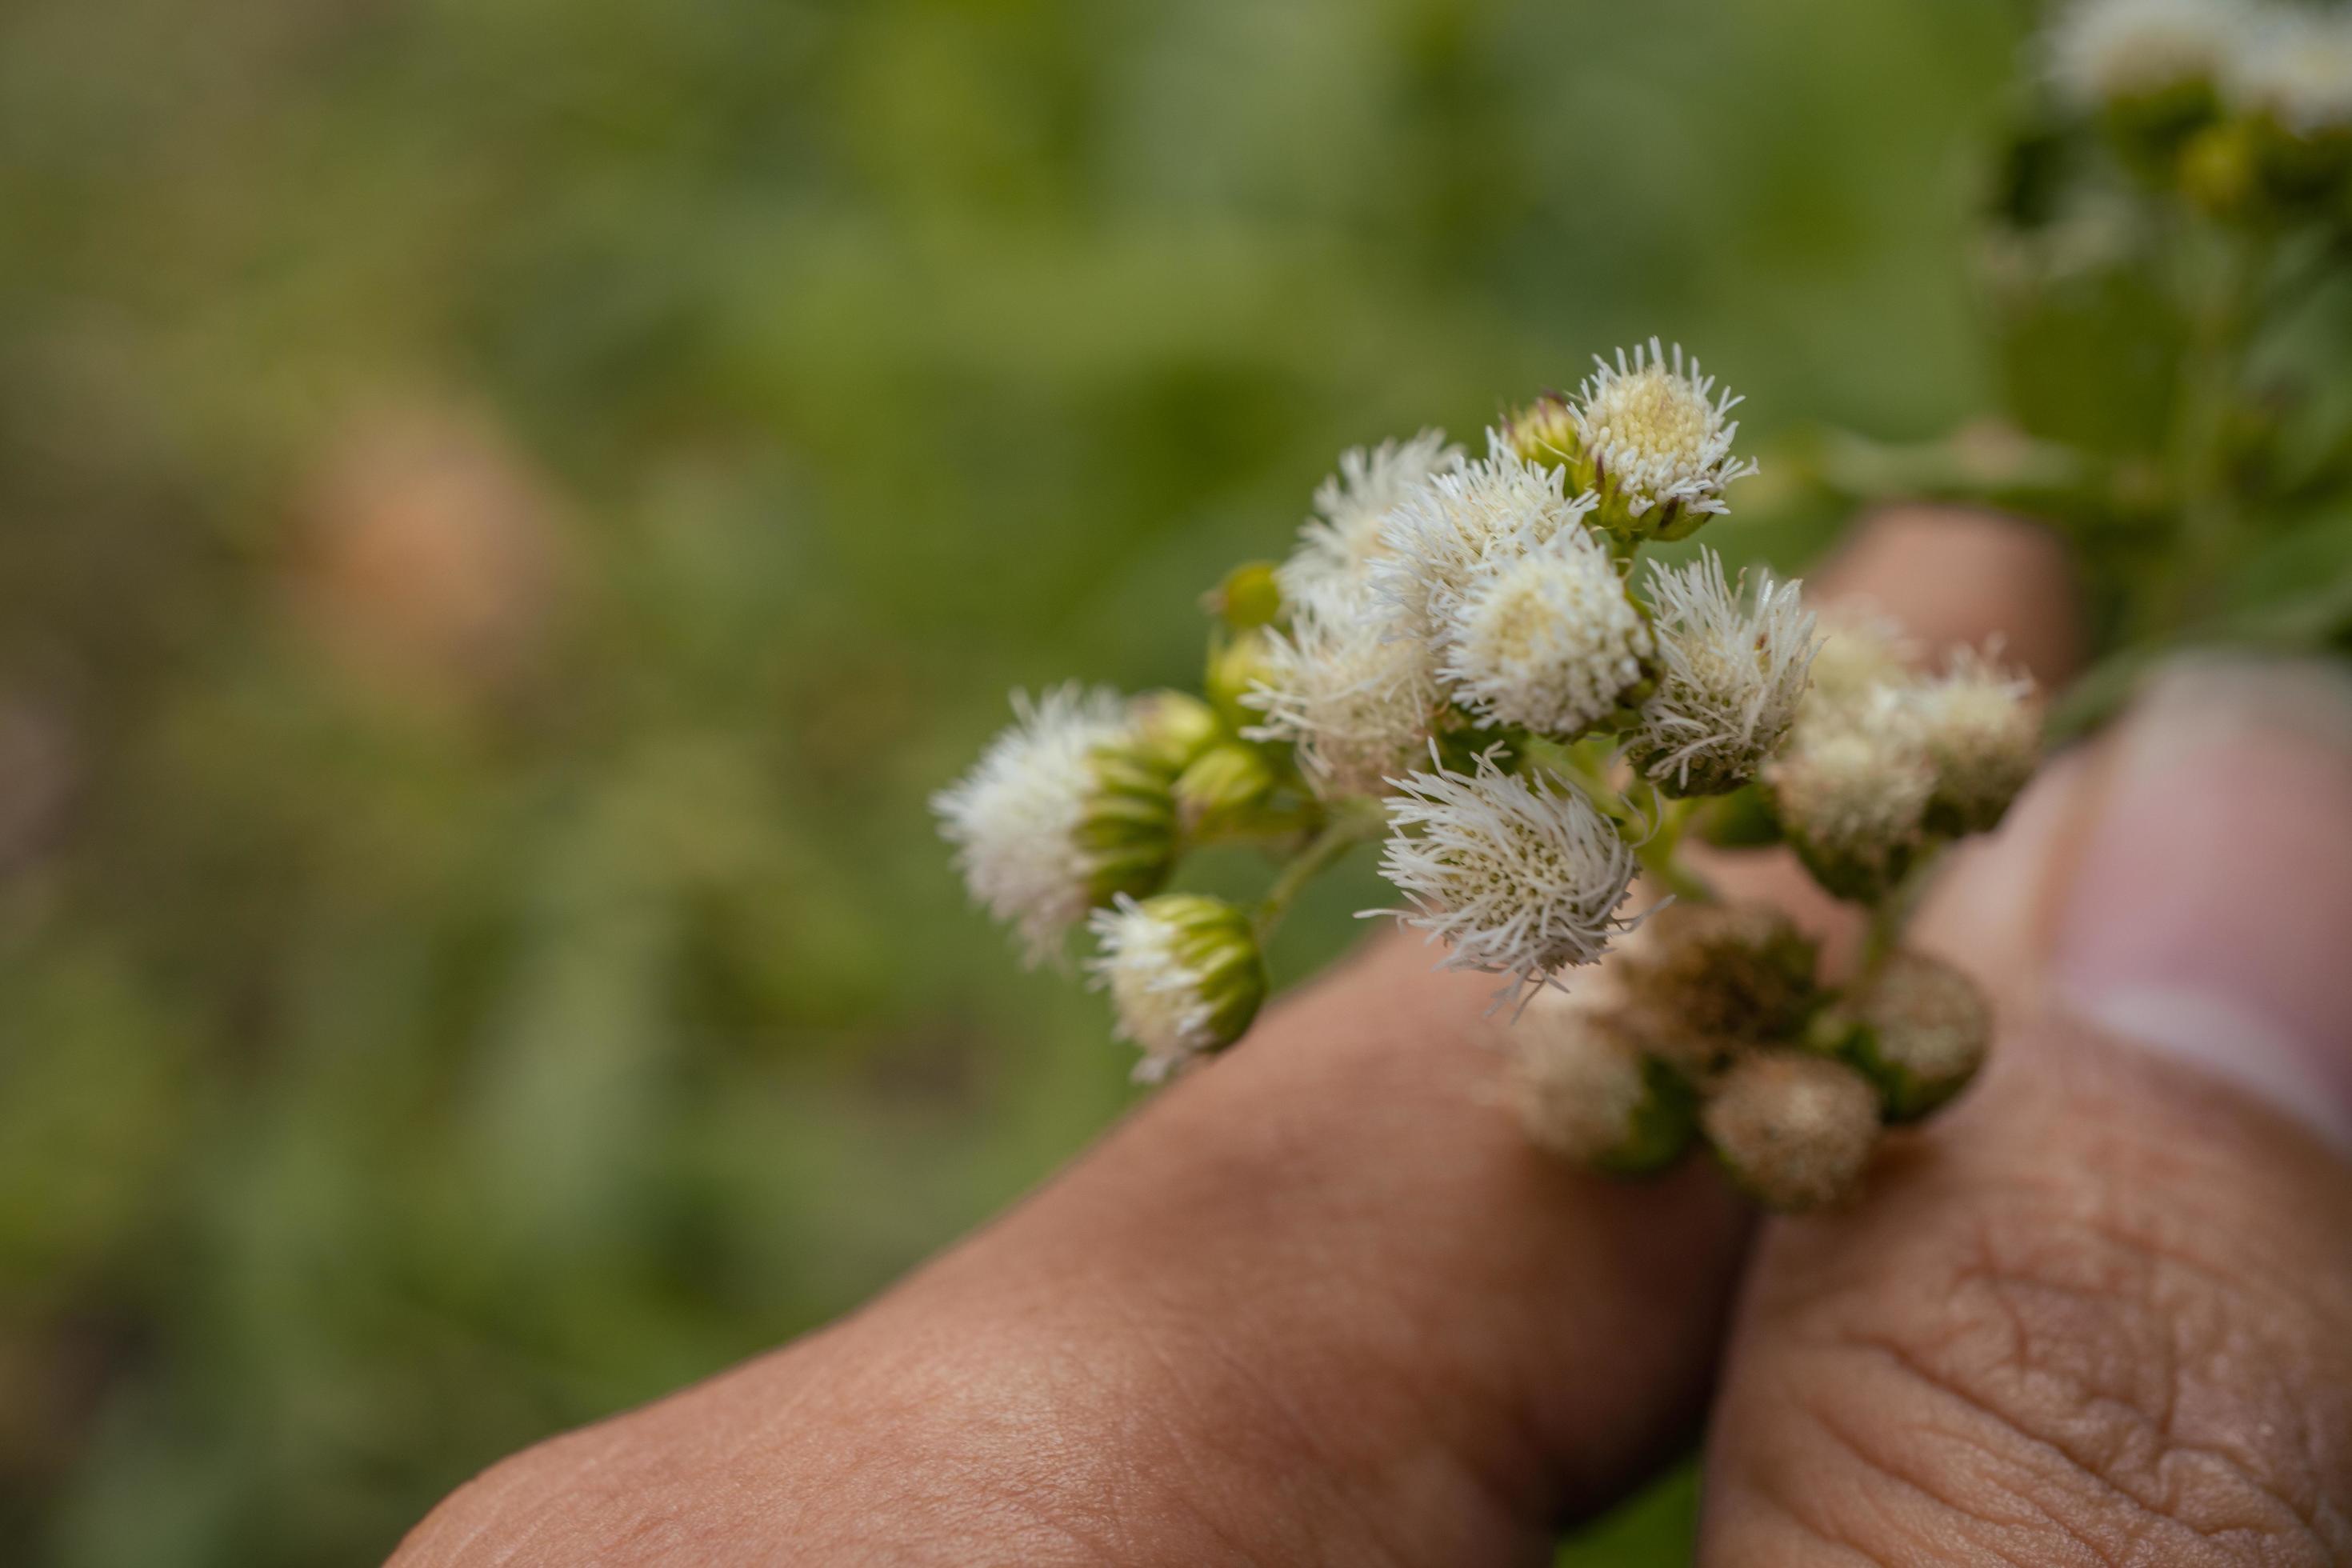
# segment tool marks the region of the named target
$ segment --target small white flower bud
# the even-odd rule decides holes
[[[1911,686],[1905,698],[1936,779],[1930,825],[1958,834],[1986,831],[1996,825],[2039,763],[2041,716],[2031,679],[2005,673],[1975,651],[1963,649],[1944,676]]]
[[[931,799],[944,837],[957,847],[956,861],[975,900],[1018,931],[1033,965],[1053,955],[1066,931],[1095,906],[1120,892],[1149,892],[1165,878],[1172,850],[1174,815],[1166,773],[1115,754],[1131,737],[1127,705],[1106,688],[1083,692],[1074,682],[1032,701],[1024,693],[1013,695],[1017,722],[996,737],[967,776]]]
[[[1565,495],[1559,469],[1530,465],[1512,450],[1498,433],[1490,433],[1488,458],[1433,477],[1391,511],[1380,533],[1384,551],[1371,563],[1369,578],[1379,596],[1392,609],[1393,626],[1386,635],[1429,640],[1435,637],[1482,568],[1494,562],[1512,560],[1579,526],[1594,503],[1590,496]]]
[[[1726,508],[1721,493],[1731,481],[1757,472],[1755,461],[1736,459],[1730,451],[1739,427],[1728,413],[1741,399],[1717,386],[1677,345],[1668,353],[1655,336],[1644,346],[1618,351],[1614,365],[1596,356],[1597,371],[1583,383],[1570,408],[1576,447],[1568,467],[1570,485],[1598,494],[1594,525],[1614,532],[1670,540],[1684,537]]]
[[[1825,1058],[1792,1051],[1769,1051],[1741,1058],[1714,1087],[1702,1111],[1702,1124],[1711,1144],[1733,1177],[1767,1206],[1781,1212],[1801,1212],[1836,1203],[1854,1191],[1880,1132],[1878,1096],[1853,1069]]]
[[[1765,768],[1764,780],[1781,824],[1793,847],[1822,886],[1843,898],[1867,901],[1887,891],[1906,873],[1921,841],[1937,778],[1899,689],[1881,689],[1874,702],[1849,719],[1831,715],[1800,723],[1789,747]]]
[[[1373,449],[1353,448],[1341,455],[1339,471],[1325,480],[1315,496],[1315,516],[1303,525],[1297,549],[1276,573],[1285,599],[1295,602],[1362,582],[1372,560],[1383,552],[1382,524],[1391,512],[1436,475],[1458,470],[1465,458],[1461,448],[1447,443],[1443,431],[1426,428],[1408,442],[1387,441]]]
[[[1506,774],[1483,754],[1471,773],[1417,772],[1401,780],[1388,808],[1393,830],[1381,868],[1412,908],[1384,911],[1452,946],[1445,966],[1512,975],[1506,995],[1598,958],[1625,924],[1615,918],[1638,868],[1634,853],[1616,828],[1571,787]]]
[[[1570,740],[1612,712],[1644,676],[1643,662],[1653,651],[1651,627],[1629,598],[1615,562],[1591,532],[1570,527],[1519,556],[1487,562],[1474,573],[1458,602],[1450,605],[1438,637],[1439,674],[1461,707],[1488,722]]]
[[[1799,711],[1815,654],[1814,616],[1803,607],[1799,583],[1777,583],[1768,570],[1759,572],[1751,595],[1746,573],[1735,583],[1727,583],[1719,557],[1705,552],[1685,567],[1653,566],[1649,576],[1661,669],[1655,690],[1641,709],[1641,721],[1629,748],[1636,764],[1671,794],[1725,794],[1751,780],[1786,736]]]
[[[1944,963],[1908,951],[1894,953],[1864,985],[1822,1022],[1834,1051],[1877,1086],[1886,1121],[1916,1121],[1937,1110],[1963,1089],[1980,1068],[1991,1044],[1992,1015],[1982,994],[1969,977]]]
[[[1102,951],[1087,963],[1097,985],[1110,992],[1121,1036],[1136,1043],[1144,1054],[1133,1075],[1139,1081],[1155,1082],[1242,1037],[1268,991],[1256,936],[1245,913],[1223,900],[1194,894],[1166,894],[1139,903],[1121,894],[1112,909],[1097,910],[1090,920]]]
[[[1622,1021],[1551,992],[1538,995],[1510,1031],[1509,1099],[1531,1141],[1558,1155],[1600,1170],[1628,1174],[1656,1171],[1673,1163],[1690,1145],[1696,1128],[1696,1098],[1685,1083],[1663,1063],[1644,1054],[1635,1035]]]
[[[1380,608],[1361,586],[1319,593],[1296,604],[1288,632],[1271,634],[1264,645],[1265,669],[1258,685],[1241,700],[1265,716],[1263,723],[1244,730],[1245,738],[1294,743],[1306,782],[1324,799],[1383,794],[1388,777],[1404,770],[1426,746],[1443,703],[1423,644],[1391,636]]]

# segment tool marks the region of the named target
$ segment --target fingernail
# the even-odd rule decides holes
[[[2101,797],[2084,820],[2085,834],[2057,925],[2051,978],[2061,1003],[2111,1034],[2231,1079],[2352,1149],[2352,674],[2333,666],[2210,658],[2177,665],[2161,677],[2120,730]]]

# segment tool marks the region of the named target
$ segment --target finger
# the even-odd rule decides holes
[[[708,1561],[719,1543],[790,1542],[809,1559],[1215,1561],[1238,1556],[1458,1563],[1538,1556],[1557,1520],[1603,1504],[1677,1446],[1703,1404],[1747,1226],[1743,1212],[1703,1166],[1642,1186],[1583,1176],[1536,1152],[1495,1100],[1487,980],[1432,974],[1427,949],[1393,941],[1273,1013],[1242,1047],[1161,1095],[1077,1166],[1001,1221],[839,1328],[643,1412],[537,1450],[476,1484],[419,1530],[408,1563]],[[1860,584],[1891,609],[1960,622],[1952,584],[2048,574],[2054,554],[2024,529],[1967,520],[1908,530],[1910,557]],[[2037,637],[2009,594],[1972,629]]]
[[[1967,1100],[1884,1160],[1869,1194],[1848,1214],[1775,1226],[1762,1246],[1744,1300],[1710,1451],[1705,1559],[1724,1563],[2333,1563],[2352,1561],[2352,1006],[2344,942],[2352,929],[2352,687],[2340,670],[2209,664],[2175,672],[2116,738],[2064,763],[2021,802],[2014,823],[1958,868],[1925,916],[1917,940],[1975,972],[1994,993],[2004,1026],[1987,1079]]]

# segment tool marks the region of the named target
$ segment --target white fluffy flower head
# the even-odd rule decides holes
[[[2048,69],[2059,94],[2078,108],[2092,109],[2218,80],[2230,67],[2237,48],[2253,25],[2252,7],[2240,0],[2076,0],[2055,23],[2047,39]]]
[[[1902,873],[1920,839],[1937,780],[1906,690],[1886,686],[1854,709],[1814,710],[1802,718],[1790,745],[1764,770],[1779,815],[1798,847],[1824,885],[1844,896],[1870,896]]]
[[[1139,1081],[1154,1082],[1237,1039],[1254,1016],[1265,991],[1262,965],[1245,918],[1233,907],[1199,895],[1176,894],[1139,902],[1124,895],[1089,920],[1100,950],[1087,963],[1096,984],[1110,993],[1121,1036],[1133,1041],[1145,1053],[1134,1074]]]
[[[2268,116],[2289,132],[2305,136],[2352,128],[2352,15],[2339,10],[2321,13],[2289,5],[2267,9],[2231,58],[2225,80],[2228,96],[2241,109]]]
[[[1596,371],[1582,384],[1570,408],[1580,448],[1574,477],[1600,492],[1604,526],[1664,532],[1726,510],[1721,493],[1730,481],[1757,472],[1757,463],[1735,458],[1730,451],[1739,426],[1728,415],[1741,399],[1717,387],[1678,344],[1667,352],[1654,336],[1645,345],[1618,352],[1613,364],[1596,356]]]
[[[1483,754],[1469,775],[1436,768],[1402,778],[1388,809],[1393,832],[1384,849],[1381,869],[1412,907],[1386,912],[1452,946],[1444,966],[1511,975],[1506,995],[1550,981],[1561,970],[1596,961],[1627,923],[1615,918],[1638,868],[1634,853],[1617,829],[1572,788],[1513,777]]]
[[[1527,462],[1498,436],[1490,434],[1488,458],[1433,477],[1391,512],[1381,531],[1383,552],[1372,563],[1369,578],[1379,595],[1392,608],[1396,632],[1423,640],[1435,636],[1482,567],[1492,562],[1515,558],[1578,525],[1594,505],[1591,497],[1564,495],[1561,470]]]
[[[2005,670],[1977,650],[1963,648],[1942,677],[1910,686],[1903,697],[1936,778],[1936,800],[1965,831],[1980,831],[1994,826],[2032,775],[2040,759],[2040,710],[2031,679]]]
[[[966,777],[931,798],[944,837],[956,846],[956,861],[975,900],[1018,931],[1033,966],[1052,955],[1067,930],[1084,917],[1092,901],[1090,861],[1075,838],[1094,784],[1090,758],[1097,747],[1121,738],[1127,728],[1126,707],[1118,693],[1108,689],[1084,690],[1073,682],[1034,700],[1017,691],[1012,699],[1018,721],[995,738]]]
[[[1286,598],[1295,603],[1335,585],[1360,581],[1371,562],[1381,551],[1381,526],[1391,511],[1436,474],[1458,469],[1465,458],[1461,448],[1448,444],[1442,430],[1425,429],[1408,441],[1389,440],[1373,448],[1353,447],[1341,456],[1339,472],[1325,480],[1315,496],[1315,516],[1303,525],[1297,547],[1276,574]]]
[[[1776,581],[1769,571],[1759,571],[1751,593],[1747,574],[1727,582],[1719,556],[1706,550],[1685,567],[1652,565],[1649,585],[1654,608],[1661,670],[1657,689],[1643,706],[1634,749],[1647,774],[1678,790],[1705,794],[1734,789],[1752,776],[1788,733],[1805,695],[1815,653],[1814,616],[1804,607],[1799,583]]]
[[[1310,785],[1327,798],[1384,793],[1386,777],[1408,767],[1429,739],[1433,716],[1442,705],[1422,643],[1391,637],[1381,607],[1361,586],[1328,588],[1297,604],[1288,631],[1273,635],[1265,644],[1265,671],[1258,685],[1240,700],[1265,714],[1265,722],[1245,731],[1249,738],[1293,743]]]
[[[1640,680],[1653,645],[1649,625],[1630,600],[1615,562],[1597,538],[1582,528],[1565,528],[1523,555],[1488,562],[1473,574],[1458,603],[1452,605],[1438,636],[1439,673],[1463,708],[1493,723],[1519,725],[1540,733],[1571,738],[1612,711],[1622,694]]]

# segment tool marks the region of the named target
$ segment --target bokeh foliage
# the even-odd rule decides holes
[[[1760,437],[1821,418],[1892,438],[1928,436],[1975,408],[1990,382],[1963,279],[1975,164],[2015,58],[2015,16],[1969,0],[17,0],[0,21],[0,1558],[73,1566],[369,1563],[439,1493],[503,1450],[656,1394],[840,1312],[1051,1171],[1130,1098],[1094,1002],[1014,967],[951,879],[922,805],[1001,720],[1004,689],[1090,669],[1135,688],[1189,676],[1201,633],[1188,601],[1232,559],[1277,551],[1339,447],[1434,422],[1471,436],[1503,398],[1575,380],[1591,350],[1661,331],[1745,390]],[[1720,532],[1734,550],[1817,542],[1822,518],[1768,538]]]

